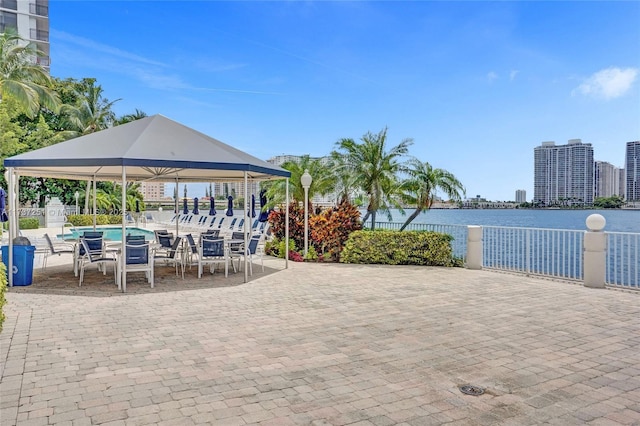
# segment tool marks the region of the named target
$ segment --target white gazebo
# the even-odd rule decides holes
[[[17,234],[17,192],[19,176],[29,176],[93,181],[94,191],[96,181],[116,181],[122,184],[122,205],[126,207],[126,185],[128,181],[200,182],[232,180],[244,180],[245,193],[244,198],[246,205],[251,198],[247,192],[248,180],[267,180],[275,178],[290,178],[290,172],[259,159],[206,135],[160,115],[155,115],[119,126],[4,159],[8,175],[8,212],[10,219],[8,269],[13,270],[13,239]],[[125,208],[122,208],[122,240],[125,240],[126,231]],[[123,291],[126,291],[126,265],[122,259],[123,282]],[[288,203],[289,195],[287,190],[286,198],[287,206],[286,233],[288,242]],[[248,232],[249,219],[245,218],[245,240]],[[13,286],[13,274],[9,273],[9,285]],[[248,281],[246,264],[243,278]],[[244,209],[246,215],[249,208],[247,204]]]

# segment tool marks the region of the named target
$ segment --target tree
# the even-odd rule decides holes
[[[324,164],[318,159],[312,159],[308,154],[301,157],[299,162],[291,161],[283,163],[281,167],[291,172],[291,176],[289,179],[289,194],[296,203],[304,203],[304,189],[301,183],[301,177],[306,169],[312,177],[312,182],[308,190],[309,204],[309,208],[311,211],[313,196],[317,194],[324,195],[328,194],[334,189],[335,183],[335,179],[329,167]],[[276,205],[284,203],[286,190],[286,179],[281,179],[266,183],[262,186],[267,190],[268,207],[273,207]]]
[[[66,126],[66,136],[73,137],[89,134],[112,127],[115,121],[115,114],[112,109],[113,104],[121,99],[110,101],[103,97],[103,90],[101,86],[95,84],[95,80],[91,79],[86,79],[81,82],[76,90],[77,101],[75,105],[65,104],[61,110],[67,121]]]
[[[331,166],[335,180],[335,190],[339,203],[353,202],[357,205],[362,204],[361,199],[363,194],[359,193],[357,185],[357,177],[353,172],[346,157],[335,151],[331,153]]]
[[[143,118],[148,117],[146,113],[138,109],[135,109],[135,112],[130,114],[126,114],[116,119],[114,124],[116,125],[120,125],[135,121]]]
[[[396,198],[400,192],[400,186],[397,175],[405,170],[403,157],[407,155],[409,146],[413,143],[412,139],[405,139],[388,151],[386,150],[387,134],[387,127],[377,134],[367,133],[361,138],[361,143],[357,143],[352,139],[342,139],[336,143],[336,150],[332,153],[332,157],[342,155],[346,158],[343,167],[347,167],[356,178],[356,186],[365,193],[368,199],[367,213],[363,219],[364,224],[371,217],[371,229],[375,229],[375,218],[378,211],[386,212],[390,220],[390,207],[402,208]]]
[[[411,205],[415,205],[416,209],[407,219],[400,229],[401,231],[419,215],[424,210],[429,210],[434,201],[437,189],[440,189],[448,196],[450,200],[459,201],[463,198],[465,191],[464,187],[460,181],[451,173],[443,169],[434,168],[427,162],[422,162],[417,159],[411,159],[408,163],[409,168],[407,171],[409,177],[402,183],[403,193],[403,201]]]
[[[4,33],[0,35],[0,102],[8,95],[13,96],[20,104],[28,117],[34,117],[42,106],[56,112],[59,107],[59,99],[56,93],[49,88],[51,81],[47,72],[39,65],[34,62],[34,58],[44,55],[31,43],[26,43],[13,28],[6,28]]]

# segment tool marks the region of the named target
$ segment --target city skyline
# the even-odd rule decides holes
[[[126,2],[50,2],[51,75],[62,78],[95,77],[109,100],[123,98],[114,105],[117,114],[127,114],[138,108],[150,115],[159,113],[265,160],[279,154],[325,156],[340,138],[357,138],[388,126],[389,147],[413,137],[412,155],[455,174],[466,187],[468,196],[479,194],[491,200],[511,200],[517,188],[533,193],[533,163],[529,152],[542,141],[579,138],[593,145],[597,159],[622,167],[625,142],[640,139],[640,89],[637,81],[640,59],[635,53],[639,36],[640,3],[634,2],[180,2],[174,1]]]

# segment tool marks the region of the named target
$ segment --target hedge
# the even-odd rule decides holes
[[[93,225],[93,215],[88,215],[84,214],[82,215],[70,215],[67,217],[67,221],[75,226],[89,226]],[[96,225],[122,224],[122,219],[121,215],[110,215],[100,214],[96,216]]]
[[[382,230],[375,231],[363,230],[351,233],[342,252],[340,261],[344,263],[373,264],[404,265],[447,266],[462,266],[461,260],[454,258],[451,243],[453,237],[447,234],[429,231],[396,231]]]
[[[5,317],[3,310],[5,303],[6,303],[5,294],[7,286],[7,281],[6,268],[4,263],[0,262],[0,333],[2,330]]]

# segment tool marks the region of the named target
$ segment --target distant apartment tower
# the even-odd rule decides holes
[[[518,189],[520,190],[516,190],[515,195],[515,201],[518,203],[525,203],[526,201],[526,190]]]
[[[235,198],[244,197],[244,193],[245,189],[244,180],[240,181],[216,182],[213,185],[213,194],[214,198],[222,196],[226,197],[231,196]],[[258,200],[259,190],[260,192],[259,182],[254,181],[250,180],[248,183],[248,192],[249,198],[252,194],[256,196],[256,200]]]
[[[0,0],[0,33],[4,33],[7,28],[12,28],[16,29],[21,38],[26,41],[35,43],[38,49],[43,54],[34,59],[36,62],[42,66],[48,71],[50,64],[49,23],[49,0]]]
[[[589,205],[593,204],[594,186],[594,171],[593,148],[590,143],[582,143],[580,139],[570,139],[567,145],[557,145],[553,142],[544,142],[534,149],[534,202],[540,203],[545,206],[557,205],[562,203],[575,204],[584,204]]]
[[[625,173],[626,177],[626,189],[625,193],[627,202],[636,202],[640,201],[640,141],[633,141],[631,142],[627,142],[626,147]]]
[[[139,192],[143,195],[143,200],[146,202],[160,201],[172,197],[165,197],[164,190],[165,192],[165,186],[164,182],[140,182]]]
[[[617,195],[622,195],[620,185],[621,179],[621,175],[624,175],[624,170],[616,167],[608,162],[600,161],[595,161],[594,168],[595,198],[602,197],[608,198]]]

